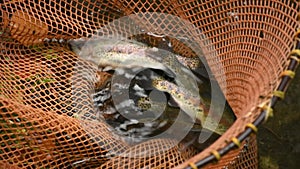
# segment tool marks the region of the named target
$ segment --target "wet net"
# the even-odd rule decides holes
[[[272,115],[272,108],[278,99],[282,99],[288,83],[293,77],[300,55],[298,39],[299,19],[299,5],[297,1],[229,1],[225,0],[213,1],[190,0],[184,1],[128,0],[124,1],[78,0],[67,1],[63,0],[42,1],[34,0],[16,0],[10,1],[2,0],[0,11],[0,70],[1,74],[0,91],[0,168],[174,168],[196,168],[200,167],[215,168],[257,168],[256,126]],[[127,37],[138,40],[152,46],[159,46],[158,39],[167,35],[171,43],[174,52],[188,58],[193,58],[199,56],[192,46],[196,44],[202,47],[203,56],[237,118],[233,125],[219,138],[200,152],[195,151],[172,139],[159,138],[146,141],[132,146],[118,137],[104,120],[94,120],[99,110],[95,110],[93,100],[89,92],[95,86],[105,86],[110,75],[96,70],[91,63],[79,57],[70,46],[69,40],[106,35]],[[91,77],[87,82],[78,84],[74,87],[74,83],[86,76],[74,76],[78,71],[85,70]],[[185,44],[186,37],[192,42],[190,46]]]

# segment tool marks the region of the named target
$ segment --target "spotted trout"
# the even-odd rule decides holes
[[[230,125],[220,125],[215,129],[208,124],[215,122],[211,119],[208,119],[204,113],[203,105],[200,101],[206,100],[199,96],[199,89],[197,83],[201,82],[191,71],[190,69],[196,69],[200,63],[200,58],[186,58],[168,51],[149,47],[144,44],[133,41],[128,41],[105,39],[101,39],[96,41],[87,42],[81,50],[77,50],[77,54],[84,59],[92,62],[100,66],[109,66],[115,68],[134,68],[138,67],[145,68],[149,68],[163,70],[169,77],[174,78],[175,84],[163,78],[159,78],[153,79],[152,86],[158,90],[169,93],[182,110],[192,118],[201,121],[201,125],[206,121],[208,121],[205,126],[207,129],[219,134],[223,134]]]

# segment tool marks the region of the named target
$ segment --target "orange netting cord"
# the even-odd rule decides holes
[[[0,168],[144,168],[195,168],[204,166],[208,168],[257,168],[257,151],[255,134],[249,134],[257,132],[256,126],[272,114],[272,108],[279,98],[283,98],[286,87],[294,75],[294,71],[299,63],[300,50],[299,32],[295,34],[299,28],[299,2],[285,0],[247,1],[233,0],[229,1],[169,0],[158,1],[138,0],[121,0],[117,1],[95,0],[74,0],[70,1],[58,0],[53,1],[19,0],[5,1],[0,3],[0,129]],[[96,113],[89,95],[85,91],[89,90],[99,76],[105,80],[105,74],[96,75],[95,69],[86,61],[78,57],[71,49],[66,40],[89,37],[117,19],[134,14],[140,14],[145,20],[141,23],[141,17],[130,18],[144,29],[158,35],[165,31],[180,33],[167,18],[157,18],[157,12],[176,16],[190,24],[180,30],[196,38],[196,42],[203,45],[205,58],[214,75],[238,119],[218,140],[197,155],[191,148],[182,150],[183,145],[179,144],[166,151],[160,150],[175,143],[173,139],[156,139],[133,146],[128,145],[111,132],[110,126],[103,121],[95,121],[93,117]],[[93,75],[91,83],[81,84],[76,90],[75,96],[72,86],[75,65],[88,70]],[[175,52],[185,57],[195,57],[195,53],[189,48],[171,38]],[[116,23],[114,33],[128,33],[130,25]],[[194,30],[199,30],[210,42],[210,47],[196,34]],[[74,115],[82,111],[88,112],[91,116],[80,119]],[[223,76],[216,59],[222,64],[226,78]],[[146,42],[153,45],[155,40],[146,38]],[[147,156],[148,151],[155,155]]]

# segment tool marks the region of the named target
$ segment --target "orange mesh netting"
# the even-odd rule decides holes
[[[277,99],[282,97],[298,63],[300,55],[297,30],[299,26],[299,2],[286,0],[276,1],[225,0],[213,1],[190,0],[184,1],[123,0],[117,1],[85,0],[66,1],[62,0],[43,1],[33,0],[3,0],[0,5],[0,70],[1,74],[0,91],[0,168],[173,168],[195,168],[204,166],[208,168],[257,168],[256,136],[249,133],[255,133],[257,125],[261,123],[265,117],[272,115],[271,110]],[[112,75],[97,71],[91,63],[79,57],[70,47],[68,40],[104,35],[123,36],[138,40],[152,46],[159,46],[159,37],[167,34],[170,39],[174,52],[184,57],[195,58],[197,54],[193,47],[187,45],[178,39],[191,36],[191,42],[202,47],[202,54],[237,118],[234,124],[217,140],[200,152],[192,148],[186,148],[184,144],[172,139],[164,138],[149,140],[133,146],[121,139],[103,119],[95,119],[99,110],[95,110],[89,93],[95,86],[105,86]],[[85,76],[74,76],[80,70],[86,70],[91,77],[87,82],[78,84],[74,87],[74,83]]]

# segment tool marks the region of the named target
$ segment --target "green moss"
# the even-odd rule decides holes
[[[274,160],[269,156],[262,156],[262,158],[261,156],[259,160],[260,168],[268,169],[266,168],[273,169],[279,169],[279,167],[275,160]]]

